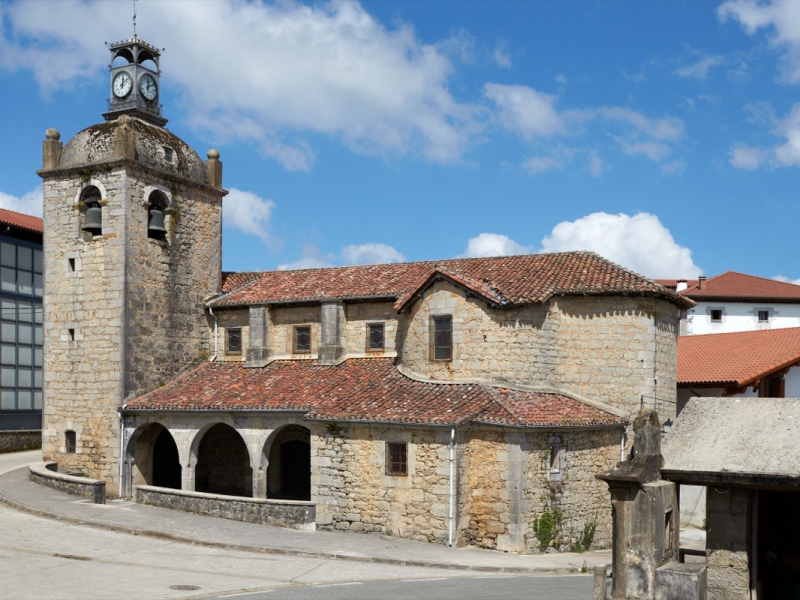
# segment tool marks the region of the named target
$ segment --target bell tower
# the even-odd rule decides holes
[[[103,122],[87,127],[63,145],[58,130],[48,129],[43,147],[44,218],[45,243],[43,456],[65,469],[116,483],[119,477],[120,441],[120,406],[130,399],[161,385],[208,359],[210,332],[203,301],[221,291],[221,238],[222,166],[217,150],[210,150],[205,162],[190,146],[165,128],[159,101],[159,51],[136,36],[109,46],[113,57],[110,66],[111,99]],[[114,494],[117,486],[110,485],[107,493]]]

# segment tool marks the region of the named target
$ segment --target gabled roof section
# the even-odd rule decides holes
[[[355,299],[393,299],[397,309],[408,305],[408,301],[438,273],[480,296],[496,302],[515,305],[544,302],[558,294],[642,294],[662,297],[683,308],[693,307],[693,302],[640,275],[619,266],[592,252],[573,252],[434,261],[264,272],[251,279],[251,274],[229,274],[225,279],[243,283],[237,287],[226,284],[223,295],[208,303],[214,307],[246,306],[250,304],[289,303]]]
[[[404,310],[429,287],[439,280],[447,280],[459,287],[481,298],[490,304],[500,306],[506,303],[503,297],[484,280],[476,280],[468,275],[452,272],[445,266],[437,265],[428,275],[420,286],[405,293],[396,299],[395,307],[400,311]]]
[[[557,394],[508,390],[480,384],[454,384],[423,382],[410,379],[399,372],[390,358],[351,359],[337,366],[323,366],[307,360],[276,361],[263,368],[246,368],[240,363],[207,363],[166,385],[127,403],[123,411],[164,410],[299,411],[308,419],[410,423],[436,425],[463,425],[472,422],[528,427],[550,426],[559,427],[625,425],[625,419],[578,400]]]
[[[787,368],[800,362],[800,328],[785,328],[768,330],[700,335],[680,336],[678,340],[678,372],[677,381],[679,385],[719,384],[721,386],[733,386],[742,387],[756,383],[762,378]]]
[[[729,271],[706,280],[704,289],[699,289],[699,282],[695,280],[690,281],[688,288],[679,293],[696,301],[701,300],[720,300],[724,299],[737,300],[766,300],[791,303],[800,303],[800,285],[793,284],[732,271]]]
[[[37,217],[8,210],[0,209],[0,224],[9,225],[33,232],[43,234],[43,220]]]

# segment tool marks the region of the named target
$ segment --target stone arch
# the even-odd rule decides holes
[[[182,471],[177,444],[170,431],[163,425],[157,422],[151,422],[137,428],[131,436],[127,446],[127,456],[130,467],[130,480],[133,485],[152,485],[177,489],[181,489],[181,481]]]
[[[309,501],[311,492],[310,439],[310,430],[300,425],[290,424],[275,430],[270,436],[264,446],[262,457],[262,465],[265,460],[268,464],[266,476],[266,494],[268,498]]]
[[[195,491],[237,496],[251,497],[253,488],[252,480],[253,472],[248,447],[239,431],[230,425],[222,422],[215,422],[208,425],[198,432],[192,443],[191,461],[195,463]]]
[[[175,201],[171,191],[165,186],[157,184],[145,186],[142,198],[142,205],[149,209],[150,205],[150,197],[155,192],[160,192],[164,197],[167,203],[165,208],[171,210],[175,208]]]
[[[108,223],[107,205],[107,192],[101,181],[90,179],[82,184],[76,195],[75,204],[77,217],[78,234],[86,241],[103,234],[103,226]],[[94,219],[88,219],[96,226],[90,229],[87,220],[87,214],[94,215]],[[99,215],[97,213],[99,208]]]
[[[147,237],[158,240],[165,241],[171,240],[174,225],[172,216],[175,214],[175,202],[172,193],[164,186],[155,184],[147,186],[144,191],[142,202],[146,216],[145,218]],[[166,231],[155,231],[150,228],[153,223],[153,214],[152,209],[156,209],[162,212],[163,226]]]

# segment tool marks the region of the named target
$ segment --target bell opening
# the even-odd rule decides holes
[[[155,240],[166,241],[167,231],[165,224],[165,209],[167,205],[166,197],[159,191],[154,191],[149,198],[150,207],[148,211],[148,237]]]
[[[93,236],[97,236],[102,235],[102,210],[100,206],[91,202],[85,212],[83,226],[81,227],[81,231],[89,233]]]

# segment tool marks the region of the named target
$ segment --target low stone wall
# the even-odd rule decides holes
[[[29,478],[36,483],[47,486],[72,495],[90,499],[97,504],[106,504],[106,485],[105,481],[81,477],[58,472],[56,462],[34,464],[30,466]]]
[[[42,435],[41,430],[15,430],[11,431],[0,431],[0,453],[14,452],[38,449],[42,447]]]
[[[137,486],[136,491],[136,501],[145,504],[245,522],[285,526],[296,529],[315,530],[316,505],[311,502],[238,497],[180,490],[151,486]]]

